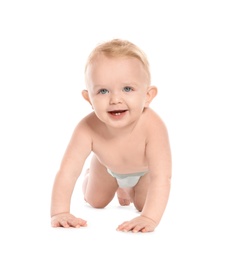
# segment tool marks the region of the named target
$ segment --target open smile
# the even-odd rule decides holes
[[[115,116],[121,115],[121,114],[126,112],[128,110],[115,110],[107,112],[113,115],[117,115]]]
[[[112,117],[116,119],[120,119],[126,114],[127,110],[115,110],[111,111],[108,111],[108,112]]]

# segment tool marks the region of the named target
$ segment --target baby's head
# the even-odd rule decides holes
[[[117,39],[113,39],[113,40],[102,43],[97,46],[91,53],[88,58],[85,68],[85,73],[87,70],[88,66],[94,62],[100,55],[104,55],[107,57],[113,58],[124,57],[130,57],[137,58],[142,64],[145,70],[146,74],[148,78],[148,85],[150,85],[151,79],[149,64],[148,60],[145,54],[139,47],[132,43],[126,40]]]
[[[102,43],[95,48],[89,56],[85,69],[85,79],[87,89],[82,91],[82,94],[85,100],[91,104],[98,118],[105,123],[112,125],[109,121],[110,117],[110,111],[114,111],[113,117],[119,121],[120,121],[118,125],[126,124],[125,120],[119,120],[121,114],[121,119],[126,114],[135,116],[126,117],[132,122],[140,117],[145,108],[148,108],[150,103],[156,95],[157,91],[156,87],[150,85],[150,75],[149,64],[145,54],[137,46],[130,42],[125,40],[114,39],[110,41]],[[125,113],[122,111],[131,111],[131,113]]]

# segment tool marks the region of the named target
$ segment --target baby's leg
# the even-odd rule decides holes
[[[133,188],[121,188],[119,187],[117,191],[117,195],[119,202],[121,206],[126,206],[130,205],[131,202],[133,202],[133,198],[134,194]]]
[[[116,191],[118,187],[117,183],[115,178],[113,177],[108,173],[106,168],[100,163],[95,155],[94,154],[91,161],[90,168],[86,174],[83,185],[84,198],[92,207],[99,208],[103,208],[109,204],[114,197]]]
[[[141,212],[145,203],[146,198],[147,194],[147,192],[149,184],[149,176],[150,175],[146,174],[140,178],[138,183],[135,185],[134,190],[134,195],[133,202],[137,210]]]

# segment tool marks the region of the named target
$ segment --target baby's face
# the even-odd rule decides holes
[[[148,92],[150,88],[147,74],[142,64],[138,59],[130,57],[125,57],[111,58],[101,55],[93,63],[88,66],[86,74],[86,80],[88,91],[88,98],[96,114],[100,120],[109,125],[115,127],[121,127],[131,123],[138,119],[142,113],[145,107],[149,107],[149,96]]]

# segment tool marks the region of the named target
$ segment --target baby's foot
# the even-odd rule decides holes
[[[126,206],[130,205],[130,204],[132,201],[129,194],[127,190],[123,188],[118,188],[117,191],[117,195],[119,202],[121,206]]]

